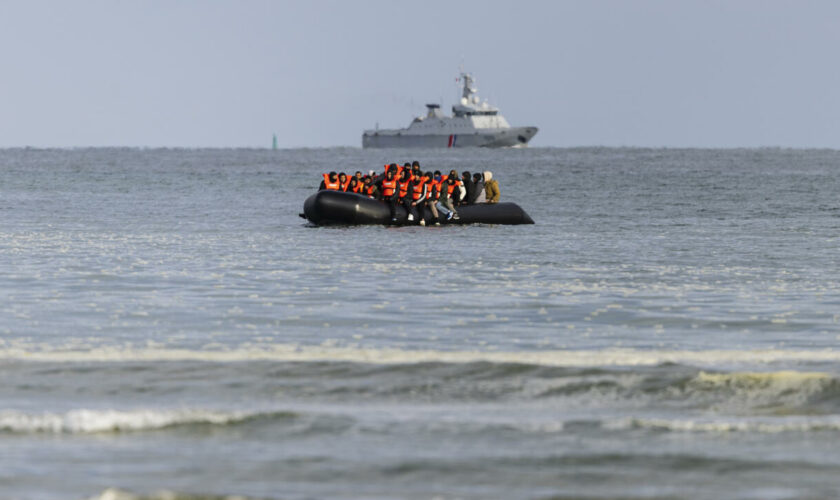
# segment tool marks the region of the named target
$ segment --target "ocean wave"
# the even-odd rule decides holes
[[[729,419],[676,419],[632,417],[602,422],[600,427],[609,430],[643,429],[661,431],[691,433],[730,433],[735,432],[769,434],[789,432],[818,432],[823,431],[840,432],[840,417],[805,417],[767,418],[759,419],[751,418]]]
[[[707,411],[724,414],[831,414],[840,412],[840,377],[828,373],[785,370],[762,372],[713,372],[680,365],[669,365],[628,369],[624,367],[575,368],[479,362],[466,364],[445,364],[435,363],[379,367],[366,365],[336,364],[303,367],[295,364],[294,376],[314,381],[304,385],[307,397],[321,395],[337,401],[351,401],[359,398],[410,401],[434,401],[535,402],[553,400],[571,408],[621,408],[626,410],[663,405],[694,411]],[[282,369],[274,373],[276,383],[284,385]],[[294,398],[297,389],[283,385],[284,392]],[[286,374],[293,368],[285,367]],[[323,375],[328,381],[319,380]]]
[[[840,432],[840,415],[736,416],[719,415],[715,416],[673,417],[635,415],[626,417],[610,418],[587,417],[547,418],[543,417],[521,421],[495,417],[486,419],[450,420],[443,422],[409,421],[408,425],[438,432],[456,432],[460,434],[506,433],[527,434],[545,434],[611,431],[641,430],[680,433],[754,433],[765,434],[786,433]],[[235,426],[257,420],[265,421],[272,425],[291,423],[298,431],[331,434],[345,430],[348,418],[322,416],[323,422],[294,423],[299,417],[291,412],[220,412],[200,410],[146,410],[128,411],[83,409],[59,413],[28,413],[13,411],[0,411],[0,433],[21,434],[58,434],[81,435],[141,432],[175,428],[213,426]],[[403,432],[401,426],[407,422],[380,423],[360,427],[365,432]]]
[[[615,370],[575,374],[571,372],[565,377],[532,380],[529,386],[538,388],[535,398],[565,398],[577,405],[619,406],[624,407],[664,404],[672,406],[677,405],[686,409],[707,411],[722,414],[752,414],[775,415],[800,414],[836,414],[840,409],[840,378],[832,374],[819,372],[800,372],[788,370],[763,372],[708,372],[675,366],[656,370],[625,372]]]
[[[379,350],[324,347],[278,351],[249,359],[244,354],[252,351],[217,352],[154,350],[39,352],[15,359],[38,361],[6,364],[7,390],[23,397],[39,397],[45,386],[69,392],[83,385],[88,394],[154,398],[185,389],[196,397],[212,397],[247,386],[256,395],[271,398],[281,393],[292,402],[354,403],[358,400],[444,403],[450,401],[497,402],[534,402],[555,400],[571,407],[632,409],[649,405],[663,405],[728,414],[840,414],[840,376],[836,373],[794,370],[789,367],[825,367],[828,363],[812,365],[803,360],[829,360],[835,352],[769,351],[736,352],[720,351],[687,352],[641,351],[513,353]],[[74,427],[70,415],[50,415],[32,420],[47,429]],[[150,421],[172,426],[167,419],[195,417],[194,415],[168,414],[148,416]],[[1,414],[0,429],[8,428],[15,415]],[[734,358],[763,361],[744,365],[734,365]],[[148,376],[144,373],[164,374],[177,372],[177,377]],[[118,429],[130,429],[130,423],[117,422]],[[220,418],[242,418],[242,414],[224,414]],[[229,380],[227,384],[208,384],[209,380]],[[698,360],[706,360],[710,366],[694,366]],[[733,359],[733,366],[727,366],[720,359]],[[220,362],[252,359],[256,362]]]
[[[778,363],[840,363],[840,350],[827,349],[817,350],[758,349],[750,350],[656,350],[632,349],[515,351],[471,350],[420,350],[395,348],[341,347],[328,345],[308,346],[293,344],[272,344],[267,346],[213,350],[176,348],[129,348],[91,347],[87,349],[59,350],[33,349],[13,346],[0,349],[0,360],[14,360],[44,362],[126,362],[149,361],[196,361],[219,362],[258,361],[311,362],[316,361],[379,364],[450,363],[470,363],[481,362],[573,367],[596,366],[654,366],[664,364],[678,364],[699,366],[744,365],[762,365]]]
[[[785,370],[772,372],[748,372],[714,373],[701,372],[686,384],[686,391],[695,394],[699,393],[712,394],[722,402],[715,407],[724,410],[727,404],[738,407],[761,408],[768,410],[783,408],[795,408],[824,403],[836,405],[840,400],[840,380],[831,374],[816,372],[801,372]]]
[[[190,409],[164,410],[108,410],[76,409],[61,413],[47,412],[29,413],[12,410],[0,411],[0,432],[19,434],[34,434],[38,433],[57,434],[85,434],[131,432],[155,430],[184,426],[205,425],[220,426],[238,424],[261,418],[293,419],[296,414],[288,412],[232,412]]]

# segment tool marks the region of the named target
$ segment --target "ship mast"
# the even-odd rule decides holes
[[[474,80],[470,73],[461,72],[461,78],[463,79],[464,83],[462,95],[463,98],[467,98],[469,100],[471,96],[477,92],[476,88],[472,87]]]

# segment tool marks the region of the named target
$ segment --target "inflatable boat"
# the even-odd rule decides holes
[[[312,223],[318,225],[357,225],[368,224],[397,225],[418,224],[418,221],[408,221],[408,213],[402,205],[396,207],[396,222],[392,221],[389,205],[384,202],[358,194],[331,190],[322,190],[307,198],[304,203],[304,213],[300,215]],[[468,205],[456,208],[460,218],[447,220],[443,211],[439,210],[441,224],[472,224],[476,223],[495,224],[534,224],[533,220],[524,210],[514,203],[498,203]],[[424,220],[434,223],[431,210],[427,206],[424,210]]]

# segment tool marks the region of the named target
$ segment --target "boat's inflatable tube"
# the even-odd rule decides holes
[[[392,224],[389,206],[384,202],[372,199],[359,194],[330,190],[321,190],[304,201],[304,218],[317,225],[333,225]],[[498,203],[496,204],[479,204],[463,206],[457,209],[461,220],[449,220],[449,224],[470,224],[475,223],[498,224],[535,224],[530,216],[515,203]],[[408,212],[401,206],[396,206],[396,225],[415,224],[407,220]],[[424,219],[431,222],[433,218],[429,208],[424,208]],[[446,223],[445,217],[441,216],[441,223]]]

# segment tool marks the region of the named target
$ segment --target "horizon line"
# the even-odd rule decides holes
[[[609,149],[664,150],[823,150],[838,151],[840,147],[822,146],[745,145],[741,146],[672,146],[626,145],[595,145],[553,146],[530,146],[523,148],[482,148],[478,147],[470,148],[364,148],[360,146],[342,145],[318,146],[286,146],[274,148],[270,146],[241,145],[235,146],[219,146],[159,145],[154,146],[146,145],[122,145],[44,146],[29,145],[17,146],[0,146],[0,151],[25,150],[45,151],[52,150],[126,149],[141,150],[260,150],[271,151],[345,149],[352,149],[376,151],[403,151],[407,150],[428,151],[434,151],[450,149],[460,151],[492,151],[550,149]]]

